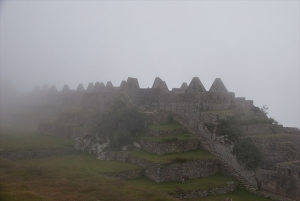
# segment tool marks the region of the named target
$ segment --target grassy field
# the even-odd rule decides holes
[[[182,162],[195,160],[208,159],[214,159],[215,157],[211,154],[208,152],[201,150],[197,150],[193,151],[178,153],[174,153],[163,155],[158,155],[142,151],[128,151],[126,152],[133,156],[139,158],[149,160],[156,163],[166,164],[176,162]]]
[[[154,142],[162,143],[166,142],[179,141],[184,141],[194,139],[198,139],[197,137],[191,134],[187,133],[181,133],[183,134],[178,134],[167,136],[155,137],[143,136],[139,138],[142,139],[148,140]]]
[[[51,136],[43,135],[37,132],[28,131],[24,131],[11,129],[0,129],[0,150],[4,151],[25,150],[30,150],[48,148],[62,148],[67,146],[72,147],[74,147],[75,142],[71,139],[59,138]]]
[[[237,179],[228,176],[218,174],[211,176],[207,177],[194,179],[190,179],[188,183],[184,184],[182,184],[178,182],[171,182],[157,183],[145,177],[134,179],[129,180],[128,183],[134,186],[139,186],[144,188],[151,189],[158,192],[167,193],[176,193],[177,186],[178,187],[180,187],[184,192],[195,191],[193,190],[203,189],[207,189],[221,187],[226,186],[226,182],[228,181],[232,181],[236,183],[237,183]]]
[[[99,200],[104,201],[125,200],[123,201],[151,200],[175,200],[162,193],[155,192],[148,189],[144,189],[140,187],[134,187],[127,184],[127,181],[111,178],[101,175],[103,173],[108,173],[139,169],[140,167],[130,164],[118,162],[104,161],[96,160],[94,156],[84,154],[74,155],[70,155],[60,156],[27,160],[9,161],[2,158],[0,162],[0,201],[10,201],[37,200],[42,201],[46,200],[65,201],[94,201]]]
[[[186,191],[224,186],[226,181],[231,181],[238,182],[233,178],[222,175],[216,175],[204,178],[196,179],[191,179],[188,184],[181,184],[177,182],[156,183],[144,177],[130,180],[122,180],[102,175],[108,173],[115,173],[141,169],[141,167],[133,164],[111,161],[105,161],[97,160],[95,156],[80,152],[72,154],[50,157],[19,160],[12,161],[4,159],[0,157],[0,201],[22,201],[26,200],[33,201],[95,201],[99,200],[104,201],[172,201],[176,200],[165,193],[175,193],[178,186]],[[44,148],[57,148],[67,146],[74,146],[74,142],[70,140],[47,136],[36,133],[15,131],[6,129],[0,131],[1,149],[8,150],[28,150]],[[159,156],[142,152],[132,152],[131,154],[164,163],[177,159],[194,160],[214,157],[205,151],[197,151]],[[234,201],[247,200],[267,201],[268,200],[249,193],[241,188],[231,193],[224,195],[193,199],[190,201],[203,200],[223,201],[227,197],[234,198]]]

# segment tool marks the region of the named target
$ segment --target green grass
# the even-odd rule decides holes
[[[179,141],[185,141],[193,139],[198,139],[197,137],[191,134],[187,133],[182,133],[184,134],[177,134],[168,136],[156,137],[150,137],[144,136],[139,138],[142,139],[148,140],[154,142],[162,143],[166,142]]]
[[[243,188],[242,187],[238,187],[235,191],[225,194],[220,195],[203,197],[199,198],[189,199],[189,201],[223,201],[227,198],[232,198],[233,201],[271,201],[271,199],[264,198],[251,193],[250,193]]]
[[[197,160],[211,159],[215,159],[215,157],[211,154],[208,152],[201,150],[197,150],[193,151],[178,153],[174,153],[163,155],[158,155],[142,151],[129,151],[125,152],[135,157],[151,161],[156,163],[165,164],[176,162],[181,162]]]
[[[1,129],[0,132],[0,150],[5,151],[29,150],[39,149],[50,148],[62,148],[67,146],[70,147],[74,147],[75,142],[71,139],[59,138],[53,136],[43,135],[37,132],[27,131],[23,131],[12,129]]]
[[[125,180],[115,179],[102,175],[102,173],[108,173],[132,170],[139,169],[140,167],[130,164],[118,162],[96,160],[95,156],[84,154],[70,154],[70,155],[24,160],[11,161],[0,158],[0,200],[11,201],[36,200],[43,201],[55,200],[56,201],[71,201],[76,200],[93,201],[97,200],[106,201],[115,201],[119,200],[130,201],[144,201],[148,200],[153,201],[163,200],[170,201],[175,199],[171,198],[163,193],[153,191],[139,187],[135,187],[128,184]]]
[[[42,170],[50,170],[56,168],[58,172],[56,173],[68,174],[71,172],[80,172],[80,174],[97,173],[101,174],[106,173],[113,173],[124,172],[134,170],[139,170],[143,168],[139,166],[129,163],[124,163],[116,161],[110,161],[96,160],[96,156],[81,152],[77,154],[70,154],[52,157],[44,158],[31,159],[21,160],[23,167],[30,167],[32,163],[36,163],[36,168]]]
[[[297,136],[295,137],[300,137],[298,134],[298,136],[293,134],[259,134],[257,135],[252,135],[249,137],[254,138],[273,138],[288,137],[293,137]]]
[[[168,124],[160,124],[148,125],[147,128],[154,130],[181,130],[185,129],[182,125],[174,123],[170,123]]]
[[[157,183],[145,177],[143,177],[135,179],[128,180],[128,183],[134,186],[138,186],[160,192],[165,193],[170,193],[168,194],[176,193],[176,191],[177,187],[181,188],[184,192],[188,192],[197,190],[202,189],[207,189],[214,188],[223,187],[227,185],[226,182],[231,181],[235,182],[233,183],[238,183],[238,181],[234,178],[227,176],[219,174],[218,174],[211,176],[202,178],[190,179],[188,183],[184,184],[182,184],[176,181],[171,182]]]

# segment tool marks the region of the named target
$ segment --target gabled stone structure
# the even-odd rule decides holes
[[[83,86],[83,84],[79,84],[76,90],[76,92],[84,92],[85,90]]]
[[[58,91],[55,85],[52,85],[49,89],[48,93],[53,94],[58,92]]]
[[[63,93],[69,93],[71,91],[68,85],[67,84],[65,85],[64,86],[61,91]]]
[[[220,78],[216,78],[211,87],[209,91],[212,92],[218,92],[216,93],[221,92],[225,92],[225,93],[229,91],[227,89]]]
[[[199,92],[206,92],[206,90],[198,77],[194,77],[190,83],[186,90],[187,93],[191,93],[192,91],[192,93]]]
[[[41,91],[41,89],[39,85],[35,85],[32,91],[32,92],[36,93]]]
[[[88,92],[93,92],[94,90],[94,84],[93,83],[89,83],[89,84],[86,90]]]
[[[139,88],[140,90],[139,84],[137,78],[133,78],[129,77],[127,80],[127,90],[130,92],[136,92]]]
[[[188,87],[187,83],[185,82],[183,82],[180,88],[183,89],[187,89]]]
[[[96,82],[94,88],[94,92],[101,92],[105,90],[105,86],[103,82]]]
[[[49,90],[49,86],[46,84],[44,84],[42,88],[43,93],[44,92],[48,92]]]
[[[123,80],[120,85],[120,91],[123,92],[127,91],[127,82],[124,80]]]
[[[111,81],[108,81],[106,85],[106,89],[109,90],[113,90],[114,88],[114,87]]]
[[[164,82],[161,78],[157,77],[156,77],[153,84],[152,88],[155,89],[161,89],[163,91],[169,91],[169,90],[165,82],[165,80]]]

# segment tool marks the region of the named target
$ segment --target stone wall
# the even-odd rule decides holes
[[[277,186],[276,193],[277,193],[283,196],[291,198],[297,201],[300,201],[300,161],[295,161],[291,162],[287,162],[278,164],[277,169],[278,173],[277,180]]]
[[[14,160],[25,159],[33,158],[46,157],[58,155],[67,154],[74,152],[74,150],[75,149],[67,147],[69,148],[50,149],[28,150],[30,151],[4,151],[0,152],[0,156],[10,160]]]
[[[262,167],[265,169],[274,170],[278,169],[277,168],[277,163],[281,163],[287,161],[300,160],[300,135],[286,134],[272,134],[274,135],[270,135],[262,136],[252,137],[253,141],[259,146],[263,154],[263,159],[264,163]]]
[[[117,178],[124,179],[131,179],[138,178],[142,177],[143,173],[143,170],[134,170],[132,171],[123,172],[117,173],[110,173],[104,174],[104,175]]]
[[[171,195],[173,197],[181,199],[189,199],[199,197],[211,196],[212,195],[226,194],[233,191],[237,188],[237,185],[232,182],[233,183],[229,182],[228,183],[226,186],[217,188],[205,189],[201,189],[189,192],[184,192],[180,193],[168,194]]]
[[[106,157],[107,160],[115,160],[124,162],[128,162],[142,166],[145,170],[145,175],[150,179],[155,181],[159,183],[163,182],[172,181],[179,181],[182,176],[188,176],[191,178],[196,178],[210,176],[216,174],[219,170],[218,166],[219,162],[217,159],[208,159],[204,160],[190,161],[182,163],[164,164],[155,163],[147,160],[137,158],[130,155],[126,153],[119,152],[117,153],[108,153]]]
[[[173,153],[184,152],[198,149],[199,141],[196,139],[192,140],[185,140],[170,142],[158,143],[160,142],[155,142],[147,140],[140,140],[139,142],[142,147],[143,150],[147,152],[153,153],[158,155],[162,155],[170,153]]]

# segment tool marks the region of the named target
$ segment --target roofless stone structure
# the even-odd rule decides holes
[[[155,88],[160,89],[164,91],[169,91],[169,90],[166,84],[161,78],[157,77],[156,77],[154,82],[152,88]]]
[[[76,92],[84,92],[85,91],[83,85],[84,84],[79,84],[76,90]]]
[[[225,86],[220,78],[216,78],[211,87],[209,91],[212,92],[228,92],[227,88]]]
[[[206,90],[198,77],[194,77],[187,88],[186,92],[205,92]]]

